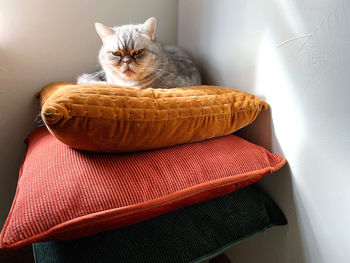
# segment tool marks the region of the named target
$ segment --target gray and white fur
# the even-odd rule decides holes
[[[201,84],[201,77],[198,69],[188,54],[177,46],[173,45],[163,45],[158,42],[155,37],[156,29],[156,19],[152,17],[147,20],[144,24],[134,25],[125,25],[111,28],[99,23],[95,24],[97,32],[103,42],[102,46],[99,53],[99,60],[102,70],[91,74],[84,74],[78,77],[77,84],[96,83],[108,83],[123,86],[128,86],[140,88],[171,88],[187,86],[195,86]]]

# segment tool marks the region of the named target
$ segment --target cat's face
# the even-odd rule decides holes
[[[101,65],[111,73],[116,75],[119,78],[126,81],[137,81],[152,73],[159,60],[160,46],[155,40],[156,22],[155,18],[149,18],[144,24],[136,25],[126,25],[118,27],[110,28],[96,22],[96,29],[103,42],[99,57]]]

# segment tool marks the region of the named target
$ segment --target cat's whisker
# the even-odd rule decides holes
[[[41,116],[41,115],[40,111],[35,117],[34,122],[38,127],[44,126],[45,124]]]

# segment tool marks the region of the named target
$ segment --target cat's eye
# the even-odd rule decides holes
[[[116,52],[112,52],[112,55],[120,57],[122,57],[122,52],[118,51],[114,51]]]
[[[132,55],[134,57],[136,57],[140,55],[144,50],[145,49],[138,49],[140,50],[135,50]]]

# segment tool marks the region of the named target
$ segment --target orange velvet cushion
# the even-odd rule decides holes
[[[228,193],[257,181],[267,174],[276,170],[283,166],[285,159],[262,148],[233,135],[229,135],[201,142],[136,153],[112,154],[86,152],[73,149],[57,140],[44,128],[38,128],[27,139],[28,149],[20,171],[16,195],[9,215],[0,236],[0,247],[5,248],[16,248],[38,241],[60,239],[72,239],[110,229],[126,226],[201,201]]]
[[[141,90],[137,88],[123,87],[107,84],[76,85],[72,83],[54,83],[44,88],[39,95],[41,96],[42,117],[46,125],[52,134],[64,143],[74,148],[92,151],[107,152],[129,152],[153,149],[212,138],[229,134],[251,123],[263,109],[267,109],[268,105],[257,97],[244,92],[228,88],[216,86],[202,86],[168,89],[147,89]]]

